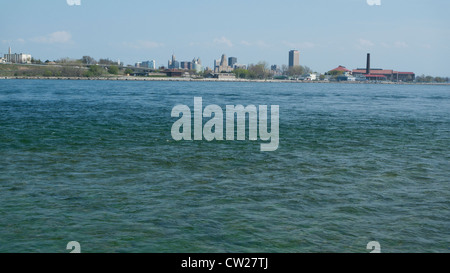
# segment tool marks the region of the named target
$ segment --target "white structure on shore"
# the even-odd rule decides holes
[[[313,81],[317,80],[317,74],[315,73],[310,73],[308,74],[307,74],[303,76],[303,80],[309,81]]]
[[[31,60],[32,58],[30,54],[22,54],[24,53],[16,54],[18,53],[12,54],[11,51],[11,47],[9,47],[9,53],[4,55],[4,62],[11,63],[27,64],[31,63]]]
[[[195,59],[195,57],[192,62],[192,70],[194,70],[198,73],[199,73],[203,70],[202,66],[202,62],[201,62],[200,58]]]

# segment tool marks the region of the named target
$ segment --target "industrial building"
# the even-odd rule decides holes
[[[415,73],[411,72],[402,72],[396,71],[389,69],[371,68],[370,64],[371,58],[370,53],[367,53],[367,59],[366,68],[359,68],[352,71],[353,76],[365,76],[367,80],[385,81],[402,82],[410,82],[415,80]]]
[[[4,54],[4,62],[9,63],[26,64],[30,64],[32,58],[30,54],[24,54],[22,53],[18,54],[16,53],[12,54],[11,49],[11,47],[9,47],[9,49],[8,54]]]

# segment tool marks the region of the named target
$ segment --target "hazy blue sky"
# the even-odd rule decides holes
[[[372,66],[439,76],[450,76],[450,15],[450,0],[381,0],[381,6],[369,6],[365,0],[229,0],[225,1],[205,0],[180,0],[164,1],[142,0],[81,0],[81,6],[69,6],[65,0],[16,0],[2,1],[0,20],[0,53],[5,54],[10,43],[14,52],[30,53],[36,58],[54,60],[62,57],[79,58],[84,55],[89,55],[97,59],[102,58],[119,59],[129,65],[139,61],[155,59],[158,65],[165,65],[173,52],[180,61],[201,57],[204,66],[209,66],[224,53],[229,57],[234,55],[241,64],[255,63],[264,60],[271,64],[288,64],[288,50],[297,49],[301,51],[300,62],[321,73],[341,65],[351,68],[365,67],[366,52],[372,53]]]

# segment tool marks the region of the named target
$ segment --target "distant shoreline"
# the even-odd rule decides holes
[[[94,81],[161,81],[184,82],[250,82],[273,83],[304,83],[315,84],[320,83],[353,84],[383,84],[406,85],[450,85],[450,83],[428,83],[406,82],[373,82],[363,81],[365,82],[357,81],[358,82],[342,81],[339,82],[335,81],[312,81],[290,80],[276,80],[272,79],[262,80],[236,79],[215,79],[203,78],[199,79],[189,78],[177,78],[155,77],[135,77],[131,76],[111,77],[40,77],[18,76],[1,76],[0,80],[14,80],[18,79],[23,80],[71,80]]]

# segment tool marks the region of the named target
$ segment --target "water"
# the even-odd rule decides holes
[[[53,81],[25,80],[0,80],[0,252],[65,252],[68,241],[79,241],[83,252],[365,252],[368,241],[379,241],[383,252],[450,252],[450,183],[450,91],[448,86],[365,85],[325,84],[160,82]],[[224,109],[226,104],[280,105],[280,148],[274,152],[260,153],[260,141],[174,142],[171,137],[171,126],[176,119],[170,117],[172,108],[179,103],[193,107],[194,96],[203,97],[203,105],[218,104]]]

